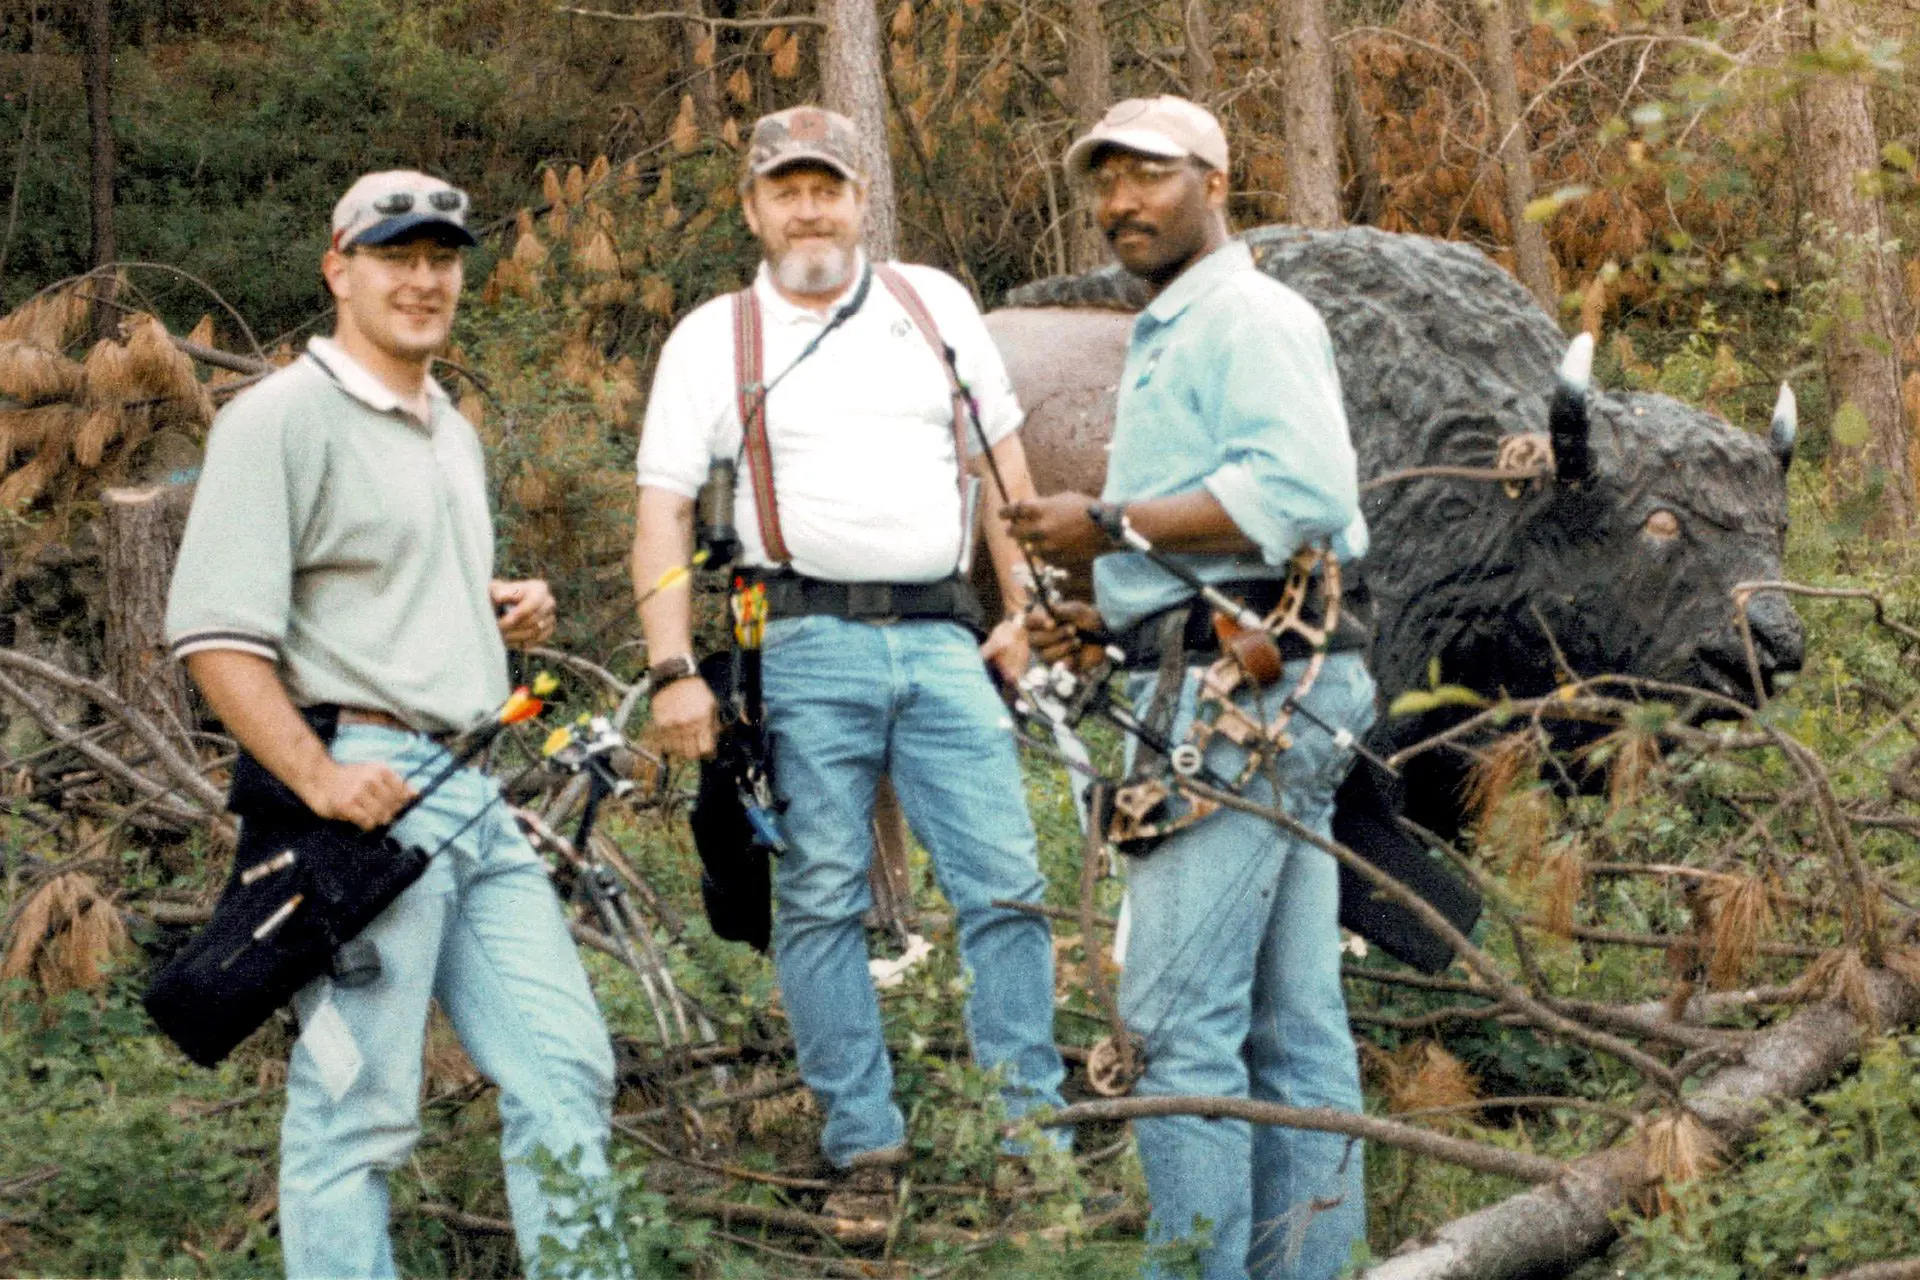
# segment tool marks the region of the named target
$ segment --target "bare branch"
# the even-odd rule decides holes
[[[1390,1145],[1483,1172],[1533,1182],[1547,1182],[1561,1177],[1568,1169],[1560,1161],[1437,1133],[1380,1117],[1325,1108],[1302,1108],[1248,1098],[1209,1096],[1157,1096],[1108,1099],[1073,1104],[1052,1113],[1038,1123],[1048,1127],[1181,1115],[1240,1119],[1257,1123],[1339,1134]]]

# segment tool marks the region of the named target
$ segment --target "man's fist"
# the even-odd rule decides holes
[[[347,821],[367,832],[387,825],[416,794],[388,765],[374,763],[356,763],[342,764],[329,760],[318,776],[302,793],[302,798],[320,818]]]
[[[1010,617],[997,624],[982,645],[980,651],[983,659],[989,663],[1007,686],[1017,686],[1029,663],[1029,650],[1026,630],[1018,617]]]
[[[1059,564],[1085,564],[1113,547],[1106,534],[1092,519],[1088,511],[1094,500],[1084,494],[1065,492],[1009,503],[1001,512],[1016,540],[1032,554]]]
[[[545,643],[553,635],[557,613],[556,603],[548,584],[542,580],[507,581],[496,580],[489,584],[489,597],[499,615],[498,624],[503,640],[510,648],[526,648]]]
[[[677,680],[656,691],[651,698],[651,720],[644,735],[648,742],[671,755],[686,759],[710,757],[715,752],[718,727],[717,704],[706,682],[696,676]]]
[[[1104,647],[1094,638],[1103,632],[1103,617],[1092,604],[1078,601],[1061,601],[1051,606],[1031,608],[1026,616],[1027,638],[1032,650],[1048,663],[1067,661],[1077,670],[1090,670],[1104,658]]]

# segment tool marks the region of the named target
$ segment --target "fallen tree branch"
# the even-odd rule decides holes
[[[770,27],[826,26],[825,19],[815,15],[798,15],[756,18],[727,18],[677,11],[660,11],[636,13],[622,13],[561,5],[556,7],[555,12],[621,22],[642,23],[653,21],[674,21],[701,24],[715,28],[740,29],[758,29]]]
[[[1276,806],[1260,804],[1190,780],[1181,789],[1225,807],[1263,818],[1287,833],[1330,855],[1374,886],[1375,891],[1412,911],[1428,928],[1444,939],[1471,970],[1490,986],[1489,997],[1496,997],[1539,1029],[1558,1034],[1623,1061],[1673,1096],[1678,1094],[1680,1082],[1665,1063],[1619,1037],[1588,1026],[1560,1014],[1507,977],[1489,955],[1465,936],[1444,914],[1396,878],[1337,841],[1329,840]]]
[[[1486,1173],[1533,1182],[1551,1181],[1567,1173],[1567,1166],[1558,1160],[1453,1137],[1380,1117],[1325,1108],[1302,1108],[1248,1098],[1211,1096],[1156,1096],[1106,1099],[1072,1104],[1038,1121],[1044,1127],[1061,1127],[1086,1123],[1123,1121],[1136,1118],[1182,1115],[1235,1118],[1255,1123],[1340,1134],[1389,1145]]]
[[[724,1226],[740,1223],[774,1227],[801,1234],[816,1235],[843,1245],[869,1245],[885,1243],[890,1231],[890,1223],[880,1219],[853,1219],[822,1216],[791,1209],[737,1203],[706,1196],[669,1195],[666,1201],[676,1210],[697,1216],[715,1219]]]
[[[1655,1179],[1640,1148],[1630,1142],[1574,1161],[1562,1181],[1537,1187],[1437,1228],[1427,1239],[1363,1272],[1361,1280],[1504,1280],[1563,1271],[1606,1248],[1618,1232],[1615,1216]],[[1856,1052],[1868,1031],[1839,1001],[1808,1007],[1756,1035],[1745,1048],[1742,1061],[1712,1074],[1687,1100],[1690,1108],[1732,1152],[1751,1138],[1761,1119],[1783,1101],[1803,1097],[1831,1079]],[[1877,1020],[1884,1027],[1907,1026],[1920,1016],[1920,988],[1891,973],[1879,971],[1869,975],[1869,992]]]
[[[1827,1280],[1920,1280],[1920,1259],[1906,1259],[1872,1263],[1830,1275]]]
[[[17,703],[51,736],[86,759],[104,774],[112,776],[138,795],[153,800],[155,809],[189,829],[209,821],[209,814],[189,807],[180,801],[179,787],[166,787],[129,766],[118,757],[66,724],[50,706],[9,675],[0,671],[0,695]],[[0,648],[0,655],[11,652]],[[218,814],[217,804],[211,812]]]
[[[183,757],[162,731],[150,720],[101,683],[74,674],[56,664],[0,646],[0,664],[86,697],[125,726],[151,754],[152,761],[160,766],[175,782],[175,790],[183,791],[216,815],[224,810],[224,797],[201,773],[197,765]]]

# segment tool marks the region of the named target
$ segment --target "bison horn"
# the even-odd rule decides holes
[[[1789,384],[1783,381],[1771,419],[1770,442],[1783,472],[1791,466],[1798,425],[1796,397]]]
[[[1573,338],[1560,365],[1549,411],[1549,432],[1558,480],[1564,484],[1576,484],[1585,481],[1591,473],[1588,402],[1593,356],[1593,337],[1586,332]]]

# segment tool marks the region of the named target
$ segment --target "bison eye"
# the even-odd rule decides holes
[[[1670,510],[1655,510],[1645,521],[1644,530],[1649,536],[1662,541],[1670,540],[1678,536],[1680,529],[1680,521]]]

